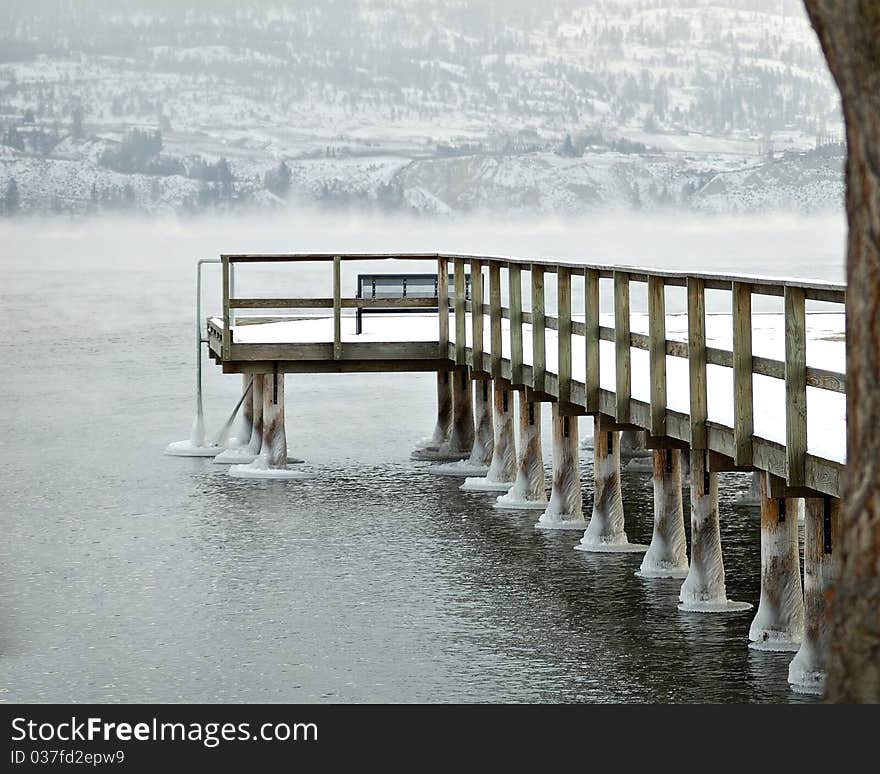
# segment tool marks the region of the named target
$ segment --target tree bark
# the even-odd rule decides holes
[[[880,4],[875,0],[805,0],[805,5],[841,94],[847,141],[846,206],[849,225],[847,257],[847,465],[842,504],[842,539],[838,582],[830,594],[831,646],[826,698],[836,702],[880,702]]]

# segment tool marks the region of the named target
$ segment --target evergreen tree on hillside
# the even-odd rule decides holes
[[[13,176],[7,183],[5,198],[5,212],[12,215],[18,211],[20,203],[20,197],[16,179]]]

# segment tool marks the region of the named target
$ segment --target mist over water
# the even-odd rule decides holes
[[[757,653],[745,647],[750,614],[714,617],[677,612],[677,582],[634,578],[640,557],[592,555],[572,551],[578,536],[535,531],[536,514],[493,511],[491,496],[459,493],[456,480],[437,478],[408,456],[414,443],[434,428],[434,379],[432,374],[287,376],[287,428],[290,447],[319,477],[303,482],[239,482],[208,460],[164,458],[165,443],[187,437],[194,410],[193,320],[196,259],[237,252],[460,252],[843,280],[844,216],[762,218],[606,215],[580,220],[440,220],[352,216],[300,211],[285,217],[143,220],[21,221],[0,223],[1,298],[7,332],[0,345],[0,406],[5,426],[0,438],[0,531],[0,701],[788,701],[788,654]],[[758,602],[759,536],[755,513],[734,503],[749,479],[729,473],[722,479],[722,533],[730,599]],[[624,498],[631,542],[651,541],[651,477],[625,473]],[[209,431],[218,429],[237,398],[241,381],[204,364]],[[216,268],[205,287],[205,314],[221,308]],[[590,506],[592,454],[581,452],[585,510]],[[297,295],[315,292],[320,279],[308,280]]]

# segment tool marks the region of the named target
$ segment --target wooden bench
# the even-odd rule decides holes
[[[436,274],[359,274],[357,281],[357,298],[364,300],[393,299],[434,299],[438,297],[438,278]],[[358,306],[356,314],[356,334],[362,334],[362,318],[364,313],[405,313],[438,311],[436,307],[429,308],[422,306],[409,307],[396,305],[388,308]],[[466,298],[470,300],[470,275],[466,274]],[[454,293],[454,277],[450,273],[449,282],[450,299]]]

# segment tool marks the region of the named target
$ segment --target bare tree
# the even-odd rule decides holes
[[[880,702],[880,2],[876,0],[803,0],[841,94],[847,136],[846,205],[849,224],[847,259],[847,415],[847,470],[842,503],[842,544],[840,573],[831,604],[832,642],[827,699],[842,702]]]

